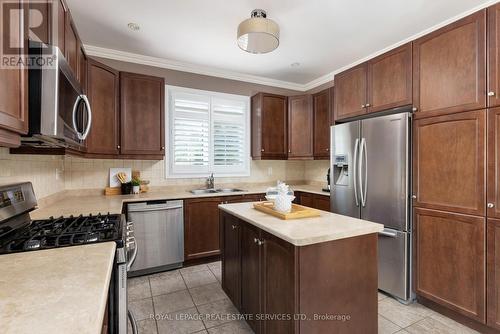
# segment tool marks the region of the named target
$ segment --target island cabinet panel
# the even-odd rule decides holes
[[[414,121],[413,159],[414,169],[413,177],[414,197],[413,206],[474,215],[484,215],[485,211],[486,141],[486,110],[475,111],[421,119]]]
[[[378,310],[377,291],[378,282],[377,277],[377,252],[377,237],[374,233],[360,237],[343,239],[334,241],[299,247],[299,283],[300,313],[305,314],[313,320],[315,314],[324,315],[348,315],[352,318],[348,321],[335,320],[313,321],[300,321],[300,333],[377,333],[377,314]],[[343,256],[342,254],[356,254],[356,256]]]
[[[188,199],[184,201],[184,253],[185,260],[197,259],[221,254],[220,253],[219,234],[219,214],[218,205],[222,203],[221,197],[211,197],[209,198],[204,198]]]
[[[87,141],[87,153],[117,155],[120,150],[119,137],[119,103],[118,99],[119,93],[119,75],[117,71],[107,66],[89,58],[87,63],[88,79],[88,96],[92,109],[92,126]]]
[[[241,274],[242,270],[241,265],[241,225],[238,219],[232,216],[226,215],[221,215],[221,230],[224,237],[220,239],[223,243],[221,256],[224,259],[222,269],[222,286],[227,295],[233,302],[235,306],[239,309],[241,308]]]
[[[130,155],[158,155],[160,158],[164,153],[164,97],[165,83],[164,78],[131,73],[120,72],[120,94],[121,126],[120,132],[121,142],[121,154]]]
[[[314,136],[313,144],[314,152],[314,159],[330,159],[330,125],[332,121],[331,118],[331,89],[327,89],[313,95]]]
[[[240,223],[242,227],[241,232],[241,313],[250,315],[247,322],[256,334],[261,333],[260,327],[261,323],[257,317],[261,310],[261,248],[258,243],[260,239],[260,232],[258,228],[241,221]],[[224,216],[231,216],[225,213]]]
[[[486,9],[473,14],[422,37],[413,42],[413,104],[417,109],[419,113],[425,113],[429,115],[436,115],[485,108],[486,104]]]
[[[500,2],[488,8],[487,14],[488,20],[488,77],[487,81],[488,87],[487,89],[488,93],[488,106],[492,107],[495,106],[500,106],[500,39]]]
[[[330,196],[326,195],[322,195],[302,192],[300,192],[296,195],[298,199],[298,204],[320,210],[326,211],[330,211]]]
[[[335,120],[337,121],[346,118],[358,116],[362,115],[366,113],[367,93],[367,63],[364,63],[355,67],[335,75],[335,93],[334,102]]]
[[[313,155],[313,120],[312,97],[311,95],[304,95],[300,96],[288,97],[288,159],[312,159]]]
[[[296,309],[298,295],[294,292],[298,285],[295,261],[299,258],[295,255],[298,249],[291,244],[263,231],[262,231],[259,245],[262,249],[261,262],[261,313],[270,317],[262,322],[261,331],[262,334],[286,334],[296,332],[295,326],[296,322],[293,315],[298,313],[298,309]]]
[[[368,100],[367,111],[370,113],[413,104],[412,103],[412,46],[410,42],[404,45],[388,52],[373,59],[368,62]]]
[[[500,219],[500,108],[493,108],[488,111],[488,150],[487,185],[487,214],[489,218],[495,218]]]
[[[500,220],[494,219],[488,219],[487,224],[487,304],[487,323],[489,326],[500,330]]]
[[[253,159],[265,159],[286,160],[288,151],[287,146],[287,97],[273,94],[260,93],[253,96],[251,100],[251,150]]]
[[[221,226],[232,225],[222,229],[222,246],[223,288],[227,293],[240,283],[241,289],[241,300],[230,296],[239,294],[231,292],[227,294],[240,311],[247,315],[247,322],[256,334],[359,333],[377,333],[377,234],[372,234],[298,247],[221,210],[220,216]],[[232,240],[236,235],[232,227],[234,219],[239,221],[240,248],[240,263],[234,260],[237,252],[234,247],[237,243]],[[314,319],[315,315],[342,315],[351,316],[348,321],[330,318]],[[312,321],[300,319],[300,314],[306,314]],[[345,257],[344,254],[357,253],[357,257]],[[228,273],[241,270],[240,276]]]
[[[477,321],[485,323],[485,279],[485,250],[486,246],[485,233],[485,218],[418,208],[415,208],[414,223],[414,242],[416,249],[414,269],[416,293],[434,302],[442,305]]]

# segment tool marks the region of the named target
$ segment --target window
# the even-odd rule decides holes
[[[227,176],[248,176],[250,159],[249,120],[249,97],[211,92],[171,86],[167,86],[167,135],[169,147],[166,153],[167,177],[204,177],[213,172],[216,177]]]

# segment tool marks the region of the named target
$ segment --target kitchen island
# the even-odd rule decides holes
[[[383,230],[383,225],[322,211],[319,217],[291,220],[282,220],[253,209],[253,203],[220,204],[220,222],[222,257],[222,283],[223,289],[256,333],[276,334],[285,333],[377,333],[377,233]]]

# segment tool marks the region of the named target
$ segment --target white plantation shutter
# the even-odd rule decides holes
[[[207,176],[211,171],[217,176],[249,175],[249,97],[224,94],[173,87],[167,88],[169,101],[167,113],[167,119],[169,119],[169,149],[167,153],[168,175],[172,177]]]
[[[172,168],[173,172],[178,173],[208,172],[209,166],[209,152],[210,136],[209,132],[210,124],[210,101],[207,97],[191,94],[178,93],[173,95],[172,121],[171,126],[171,140]]]

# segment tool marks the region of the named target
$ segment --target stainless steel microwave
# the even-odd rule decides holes
[[[80,147],[84,145],[92,124],[92,114],[90,104],[73,72],[58,47],[30,41],[30,63],[28,80],[29,84],[29,134],[22,138],[23,145],[42,147]]]

